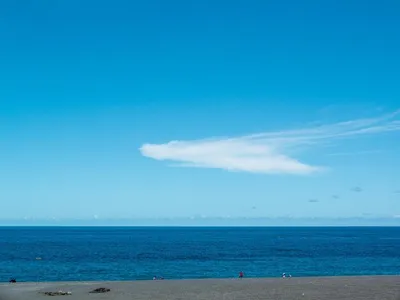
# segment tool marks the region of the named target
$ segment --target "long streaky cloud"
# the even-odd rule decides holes
[[[305,128],[294,130],[267,132],[229,138],[217,138],[187,141],[172,141],[162,144],[143,144],[140,149],[142,155],[156,160],[176,162],[178,166],[185,167],[212,168],[255,173],[275,174],[279,173],[294,174],[308,174],[320,171],[325,167],[308,164],[288,155],[288,153],[299,147],[312,147],[325,142],[340,139],[349,139],[364,135],[375,135],[387,132],[400,131],[399,111],[376,118],[354,120],[338,123]]]

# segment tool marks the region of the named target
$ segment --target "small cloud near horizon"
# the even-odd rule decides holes
[[[317,203],[320,201],[317,199],[309,199],[308,202],[311,203]]]
[[[375,216],[371,213],[362,213],[362,216],[364,217],[368,217]]]
[[[338,199],[341,197],[338,195],[332,195],[332,198],[334,199]]]
[[[322,145],[328,141],[354,138],[367,135],[376,135],[387,132],[400,131],[399,110],[376,118],[360,119],[337,123],[282,131],[272,131],[235,137],[202,139],[198,140],[180,140],[159,144],[153,144],[147,143],[142,145],[139,150],[143,156],[157,160],[174,162],[174,166],[197,168],[211,168],[242,172],[268,174],[284,174],[305,175],[323,171],[327,169],[323,166],[315,165],[309,162],[301,161],[294,156],[297,150],[315,149],[318,145]]]
[[[351,187],[351,191],[356,192],[361,192],[364,190],[360,187],[357,186],[352,188]]]

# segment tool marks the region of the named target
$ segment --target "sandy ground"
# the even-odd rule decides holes
[[[181,280],[147,281],[117,282],[102,282],[32,283],[0,284],[0,300],[32,300],[55,299],[76,300],[105,299],[122,300],[139,299],[168,300],[172,299],[191,300],[215,299],[228,300],[251,299],[274,300],[291,300],[295,299],[310,300],[342,300],[346,299],[357,300],[368,300],[372,299],[381,300],[400,300],[400,276],[384,276],[380,277],[346,277],[263,279],[247,279]],[[59,290],[70,291],[73,295],[65,296],[47,296],[40,293],[47,291],[54,292]],[[99,287],[111,288],[110,292],[102,294],[90,294],[89,291]]]

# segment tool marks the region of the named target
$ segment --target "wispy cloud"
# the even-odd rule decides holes
[[[328,153],[327,156],[350,156],[365,155],[381,153],[384,151],[380,150],[364,150],[366,151],[348,152],[342,152],[332,153]]]
[[[334,199],[338,199],[341,197],[338,195],[332,195],[332,198]]]
[[[178,166],[185,167],[212,168],[257,173],[265,173],[308,174],[320,171],[325,168],[300,161],[288,154],[301,147],[313,147],[331,140],[355,138],[364,135],[375,135],[386,132],[400,131],[399,111],[375,118],[353,120],[345,122],[291,130],[268,132],[228,138],[217,138],[187,141],[172,141],[162,144],[143,144],[140,149],[143,156],[162,161],[170,161],[177,162]]]

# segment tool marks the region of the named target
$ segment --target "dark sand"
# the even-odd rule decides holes
[[[270,300],[292,300],[297,299],[312,300],[400,300],[400,276],[379,276],[375,277],[333,277],[311,278],[263,279],[241,279],[179,280],[151,281],[106,282],[30,283],[0,284],[0,300],[32,300],[55,299],[75,300],[104,299],[126,300],[137,299],[170,300],[174,299],[189,300],[208,300],[219,299],[224,300],[243,299],[250,300],[255,299]],[[72,292],[71,296],[47,296],[40,293],[46,291],[55,292],[59,290]],[[103,294],[90,294],[89,291],[100,287],[111,288],[110,292]]]

